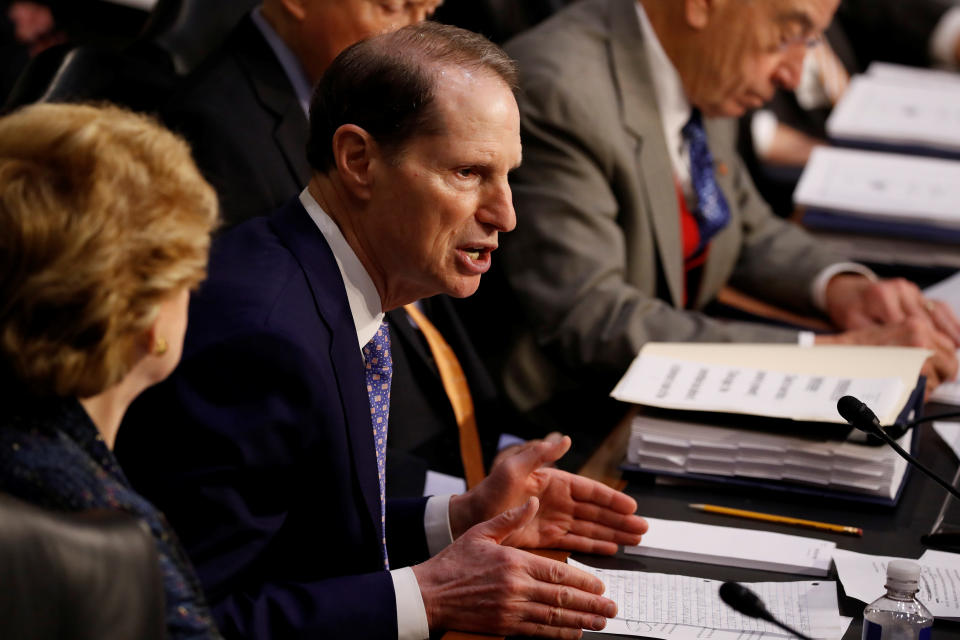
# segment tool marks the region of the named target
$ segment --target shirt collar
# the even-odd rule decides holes
[[[350,309],[361,350],[374,336],[384,320],[380,297],[372,280],[353,250],[347,242],[337,224],[322,208],[310,193],[308,189],[304,189],[299,196],[300,201],[330,247],[336,261],[343,280]]]
[[[665,133],[670,137],[678,135],[692,115],[692,107],[684,91],[681,77],[663,48],[641,3],[635,2],[644,41],[658,108]]]
[[[299,61],[295,55],[262,15],[259,5],[251,12],[251,18],[262,34],[277,58],[287,77],[294,89],[297,99],[308,118],[312,89],[312,84]]]

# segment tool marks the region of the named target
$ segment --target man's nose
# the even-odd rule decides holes
[[[508,232],[513,230],[516,226],[516,216],[513,204],[511,190],[508,183],[505,179],[502,184],[492,189],[488,197],[481,205],[478,215],[478,219],[481,223],[495,227],[499,231]]]
[[[794,90],[798,87],[800,82],[804,61],[809,50],[804,44],[798,44],[789,48],[783,53],[785,54],[775,70],[773,80],[774,84],[785,89]]]

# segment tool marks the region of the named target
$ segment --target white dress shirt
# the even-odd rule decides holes
[[[688,144],[683,140],[682,130],[692,114],[692,106],[684,91],[682,81],[679,74],[663,48],[641,3],[637,1],[636,8],[642,32],[659,114],[672,168],[686,198],[692,209],[696,207],[696,198],[692,185]],[[822,311],[826,309],[826,287],[832,277],[841,273],[858,273],[876,281],[876,274],[862,265],[844,262],[832,265],[822,270],[812,282],[810,293],[813,304]],[[806,346],[814,344],[814,333],[804,331],[799,334],[799,344]]]
[[[358,347],[357,356],[362,359],[362,348],[374,335],[383,321],[384,316],[379,295],[371,278],[335,223],[305,188],[300,195],[300,201],[330,247],[343,280],[357,335]],[[399,640],[428,640],[429,631],[425,608],[415,574],[410,567],[390,571],[394,585],[396,601]],[[449,522],[449,496],[434,496],[427,500],[424,518],[424,525],[430,556],[434,555],[452,542],[452,534]]]

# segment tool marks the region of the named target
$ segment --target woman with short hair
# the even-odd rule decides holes
[[[186,327],[189,293],[205,276],[211,232],[218,216],[215,193],[199,174],[186,143],[147,117],[109,106],[41,104],[28,107],[0,119],[0,490],[43,507],[71,511],[105,507],[133,513],[148,525],[158,546],[166,596],[166,621],[170,638],[219,638],[192,568],[163,515],[133,490],[113,456],[112,447],[124,412],[139,392],[168,376],[179,362]]]

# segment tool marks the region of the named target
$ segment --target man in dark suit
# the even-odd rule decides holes
[[[398,4],[367,0],[267,0],[241,21],[226,42],[194,72],[160,110],[162,121],[191,141],[198,166],[219,193],[223,218],[228,226],[274,210],[303,188],[310,177],[310,167],[305,158],[303,145],[308,133],[306,112],[311,88],[340,50],[363,38],[423,20],[443,0],[418,0]]]
[[[636,543],[646,527],[633,500],[602,485],[547,467],[571,445],[566,437],[528,445],[496,466],[486,480],[464,495],[400,501],[384,501],[383,452],[390,416],[392,369],[384,311],[434,294],[471,295],[488,267],[499,234],[516,224],[506,174],[520,162],[519,117],[511,88],[516,71],[503,53],[480,36],[442,25],[425,24],[362,42],[348,50],[327,70],[313,100],[308,157],[315,172],[307,190],[271,217],[248,221],[220,237],[211,256],[209,279],[191,305],[192,323],[178,371],[128,411],[128,422],[146,423],[121,431],[118,453],[134,484],[166,512],[192,557],[226,637],[318,637],[425,638],[430,631],[449,628],[578,638],[580,628],[599,629],[616,606],[598,595],[600,584],[574,569],[506,546],[557,547],[613,554],[617,543]]]
[[[522,411],[539,411],[570,424],[569,399],[604,398],[647,341],[842,342],[925,345],[938,351],[927,371],[931,385],[956,373],[960,325],[946,306],[926,302],[916,287],[904,281],[878,281],[866,270],[824,250],[799,229],[776,218],[758,196],[735,150],[736,116],[763,103],[778,85],[794,86],[809,40],[826,29],[840,0],[674,0],[582,0],[507,44],[522,71],[521,106],[525,162],[510,180],[521,226],[503,242],[501,268],[518,305],[508,314],[497,311],[513,325],[503,384]],[[813,336],[780,327],[717,320],[701,313],[727,283],[772,304],[808,314],[824,313],[844,334]]]
[[[308,135],[307,110],[313,85],[338,52],[363,37],[419,21],[431,13],[441,0],[406,1],[400,9],[390,10],[391,5],[374,0],[319,0],[303,3],[267,0],[241,21],[225,44],[191,75],[160,111],[163,121],[189,139],[199,167],[219,193],[222,216],[227,226],[272,212],[302,190],[312,175],[303,147]],[[397,479],[387,484],[393,496],[422,496],[428,471],[463,479],[462,461],[457,454],[457,424],[438,377],[431,353],[401,308],[388,312],[398,368],[412,375],[397,376],[397,395],[403,399],[392,414],[395,429],[388,445],[391,451],[388,475]],[[477,408],[484,459],[489,463],[497,448],[500,430],[523,436],[530,435],[518,417],[505,412],[462,324],[448,301],[440,298],[426,305],[427,315],[440,329],[463,366]]]

